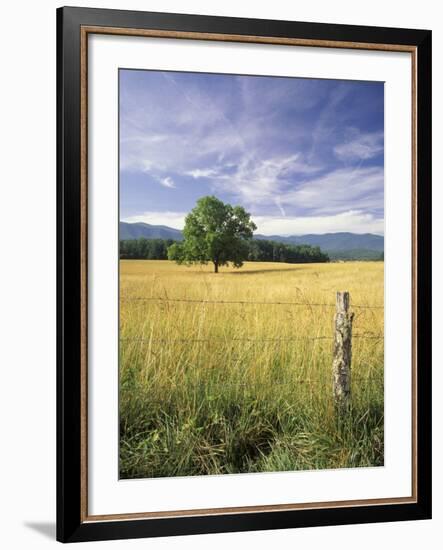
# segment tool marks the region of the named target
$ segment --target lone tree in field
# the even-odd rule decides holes
[[[175,261],[179,264],[185,264],[189,265],[194,263],[207,264],[210,260],[214,265],[214,272],[218,273],[219,266],[228,265],[229,261],[237,268],[241,267],[249,252],[249,243],[257,226],[251,221],[250,216],[241,206],[233,206],[224,203],[212,195],[198,199],[196,206],[186,217],[183,233],[185,239],[180,243],[175,243],[168,248],[168,258]]]

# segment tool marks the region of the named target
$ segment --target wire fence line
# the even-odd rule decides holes
[[[335,336],[329,335],[319,335],[317,336],[299,336],[270,338],[232,337],[221,336],[194,338],[168,338],[146,337],[121,337],[120,342],[132,342],[147,345],[164,344],[177,345],[193,343],[210,343],[214,342],[228,344],[232,342],[250,343],[256,345],[271,343],[281,343],[297,341],[333,341]],[[287,302],[277,301],[273,302],[267,301],[243,301],[239,300],[235,301],[225,300],[202,300],[182,298],[144,297],[135,297],[121,296],[121,301],[138,302],[181,303],[212,304],[271,305],[282,305],[306,307],[331,307],[335,308],[336,304],[312,302]],[[357,339],[368,340],[373,340],[377,342],[384,340],[384,334],[362,333],[355,333],[352,337]],[[352,308],[369,309],[383,309],[383,305],[373,305],[353,304]]]
[[[221,342],[227,343],[232,342],[241,342],[262,343],[276,342],[274,343],[288,342],[304,340],[312,341],[319,340],[327,340],[331,341],[335,338],[332,336],[319,336],[315,337],[303,336],[298,337],[280,338],[228,338],[222,337],[200,338],[156,338],[122,337],[119,341],[126,342],[151,343],[171,343],[175,344],[188,343],[198,343]],[[376,340],[383,340],[385,335],[374,335],[354,334],[352,338]]]
[[[145,346],[141,352],[151,354],[156,358],[163,351],[167,351],[169,347],[197,344],[209,345],[216,344],[210,353],[227,352],[241,359],[238,349],[233,345],[243,343],[245,349],[250,352],[250,346],[275,344],[280,346],[283,354],[293,349],[283,346],[292,342],[309,342],[324,341],[330,344],[332,355],[332,372],[328,375],[318,375],[311,370],[308,378],[295,377],[289,382],[273,381],[273,384],[298,385],[308,385],[321,382],[332,381],[334,399],[337,415],[346,415],[348,410],[355,382],[374,382],[378,384],[384,384],[384,372],[370,372],[363,376],[357,373],[351,373],[352,340],[369,341],[374,342],[371,352],[376,351],[376,346],[384,342],[383,328],[373,331],[362,328],[353,334],[353,319],[361,316],[364,310],[383,310],[385,305],[350,304],[350,296],[348,291],[336,292],[336,303],[281,301],[212,300],[185,298],[155,297],[143,297],[125,294],[120,297],[120,301],[145,304],[150,303],[165,305],[170,303],[232,305],[296,306],[306,308],[320,307],[336,309],[333,334],[324,334],[325,329],[318,326],[312,328],[311,334],[275,337],[266,336],[260,337],[245,336],[240,337],[225,335],[211,337],[211,331],[206,335],[199,332],[181,338],[180,331],[176,332],[177,337],[158,337],[155,332],[142,330],[133,336],[121,336],[119,342]],[[218,385],[239,388],[245,385],[250,392],[259,387],[256,382],[225,381],[219,380]],[[212,386],[203,380],[196,383],[195,387],[198,391],[213,392]],[[129,346],[122,346],[123,353],[130,353],[138,348]],[[361,311],[353,313],[353,309]]]
[[[120,299],[126,302],[149,302],[172,303],[189,303],[230,305],[228,304],[251,305],[280,305],[312,307],[330,307],[335,308],[337,304],[325,303],[293,302],[275,301],[276,302],[264,301],[242,301],[238,300],[234,301],[226,300],[203,300],[179,298],[144,297],[133,297],[121,296]],[[376,305],[352,304],[352,308],[367,309],[383,309],[385,305]]]
[[[302,340],[329,340],[333,337],[325,336],[321,336],[319,337],[303,337],[281,338],[265,338],[261,339],[255,338],[226,338],[222,337],[200,338],[137,338],[139,337],[131,338],[121,338],[120,341],[144,342],[148,343],[152,342],[167,343],[185,343],[189,342],[200,343],[205,343],[214,341],[219,342],[226,342],[226,343],[234,341],[243,342],[280,342]]]

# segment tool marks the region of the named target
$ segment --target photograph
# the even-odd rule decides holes
[[[119,222],[119,479],[182,477],[384,467],[384,247],[385,207],[384,146],[385,82],[122,68],[118,72]]]

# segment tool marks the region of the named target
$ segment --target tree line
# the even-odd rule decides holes
[[[140,239],[126,240],[120,240],[120,259],[136,259],[163,260],[168,259],[168,248],[176,242],[171,239],[166,239],[154,238],[156,239],[138,238]]]
[[[329,257],[327,253],[322,252],[319,246],[303,245],[304,244],[296,245],[283,243],[270,240],[258,240],[254,240],[249,243],[248,261],[263,261],[293,263],[318,263],[329,262]]]
[[[261,240],[253,240],[248,243],[248,249],[246,259],[248,261],[278,262],[293,263],[321,263],[329,261],[329,256],[325,253],[321,251],[320,247],[307,245],[295,245],[260,239]],[[120,259],[138,259],[161,260],[168,259],[168,249],[174,245],[180,246],[180,242],[175,241],[171,239],[154,239],[141,238],[137,239],[120,241]]]

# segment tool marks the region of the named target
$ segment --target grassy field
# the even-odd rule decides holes
[[[352,410],[343,422],[334,413],[331,378],[333,321],[334,307],[308,304],[334,304],[336,290],[350,290],[351,305],[370,306],[383,304],[383,262],[362,262],[315,264],[247,263],[239,270],[224,268],[215,276],[211,266],[184,267],[167,261],[121,261],[120,364],[120,474],[122,478],[153,477],[375,466],[383,465],[383,338],[383,308],[355,307],[352,376]],[[263,304],[259,302],[296,302],[307,305]],[[229,301],[254,303],[216,303]]]

